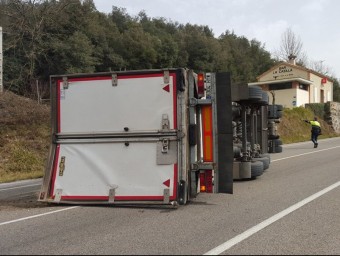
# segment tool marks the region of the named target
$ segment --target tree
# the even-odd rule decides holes
[[[293,59],[302,62],[305,57],[302,52],[302,49],[303,45],[301,41],[300,37],[296,36],[295,34],[290,27],[286,29],[286,31],[282,34],[281,38],[281,42],[280,49],[274,53],[275,57],[280,60],[288,61]]]
[[[4,41],[4,50],[6,57],[4,63],[4,69],[13,71],[6,75],[6,87],[22,95],[31,95],[35,89],[36,81],[40,78],[40,64],[43,58],[47,58],[47,52],[49,48],[48,41],[48,33],[45,32],[49,24],[53,24],[52,17],[56,17],[65,6],[69,5],[71,1],[66,1],[58,5],[56,1],[38,0],[29,0],[25,1],[19,0],[13,0],[6,3],[0,15],[4,15],[11,21],[6,24],[6,37]]]
[[[269,53],[264,50],[261,43],[254,40],[250,41],[244,37],[240,37],[228,31],[219,38],[215,38],[211,29],[207,26],[174,23],[163,18],[149,18],[143,10],[136,17],[132,17],[123,9],[113,6],[110,14],[99,13],[92,0],[0,0],[0,24],[6,33],[4,35],[4,88],[26,96],[34,96],[36,81],[48,87],[50,75],[60,75],[70,73],[82,73],[140,69],[156,69],[174,67],[184,67],[193,69],[197,72],[204,71],[209,72],[228,71],[232,73],[232,80],[238,82],[243,81],[247,82],[254,81],[256,77],[271,67],[274,62]]]
[[[302,43],[300,37],[295,35],[291,28],[287,28],[285,32],[282,34],[281,41],[280,50],[275,52],[273,55],[277,58],[275,59],[286,61],[295,60],[298,65],[308,68],[322,74],[327,75],[333,75],[331,69],[323,64],[324,60],[314,61],[309,59],[306,53],[302,51],[303,44]]]
[[[340,85],[339,80],[335,79],[334,77],[333,79],[334,83],[333,84],[333,101],[340,102]]]

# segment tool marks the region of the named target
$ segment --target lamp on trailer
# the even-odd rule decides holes
[[[199,73],[197,76],[197,88],[198,98],[200,98],[204,97],[204,90],[205,92],[204,83],[204,75],[203,73]]]
[[[201,171],[199,175],[200,185],[200,192],[212,193],[213,191],[213,181],[212,170],[203,170],[205,171]]]
[[[202,131],[202,135],[203,157],[203,163],[213,163],[214,159],[213,152],[214,154],[213,145],[213,118],[212,105],[201,105]],[[213,192],[213,170],[201,170],[199,175],[200,181],[200,192],[204,192],[211,193]]]

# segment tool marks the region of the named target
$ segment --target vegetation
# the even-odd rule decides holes
[[[4,58],[4,87],[20,95],[31,97],[37,97],[37,84],[41,93],[44,98],[48,92],[49,75],[58,75],[70,73],[80,73],[163,68],[188,67],[198,72],[203,71],[231,71],[233,81],[242,82],[255,81],[257,76],[272,67],[275,62],[259,41],[253,40],[238,36],[227,30],[216,39],[209,26],[191,25],[168,21],[163,18],[150,18],[142,10],[137,17],[132,17],[123,9],[113,6],[112,13],[106,14],[97,11],[92,0],[11,0],[0,0],[0,24],[3,28]]]
[[[308,108],[300,107],[290,109],[286,108],[283,111],[283,115],[281,119],[281,123],[279,123],[278,128],[278,133],[283,144],[287,144],[301,142],[310,140],[310,132],[311,128],[309,124],[302,120],[313,120],[314,116],[317,116],[322,128],[322,135],[319,136],[319,139],[335,137],[340,136],[335,133],[331,126],[327,124],[326,120],[323,120],[323,116],[318,116],[312,109]]]
[[[4,93],[0,94],[0,170],[0,182],[7,182],[17,180],[28,179],[42,177],[44,165],[47,157],[50,140],[50,110],[48,106],[40,104],[28,98],[20,96],[8,91]]]
[[[48,98],[49,91],[48,87],[50,75],[58,75],[72,73],[83,73],[128,70],[185,67],[193,69],[197,72],[206,71],[212,72],[225,71],[231,72],[233,82],[241,83],[255,82],[257,76],[266,71],[278,62],[278,58],[272,58],[270,53],[265,50],[263,44],[255,39],[249,40],[243,36],[238,36],[226,28],[225,32],[216,37],[208,26],[200,26],[169,21],[163,18],[150,18],[143,10],[135,17],[130,16],[125,9],[113,6],[111,13],[107,14],[102,13],[97,10],[92,0],[0,0],[0,25],[3,29],[3,52],[4,88],[20,95],[36,98]],[[289,28],[283,35],[282,46],[286,59],[291,55],[300,53],[302,44]],[[332,77],[337,83],[334,89],[334,98],[340,98],[340,91],[338,81]]]

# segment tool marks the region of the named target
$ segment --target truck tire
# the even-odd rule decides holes
[[[263,164],[263,171],[269,168],[269,158],[265,157],[257,157],[259,158],[254,158],[253,160],[262,162]]]
[[[261,156],[259,157],[267,157],[269,161],[269,165],[271,162],[271,157],[269,153],[264,153],[259,155]]]
[[[271,140],[275,140],[280,138],[280,136],[278,135],[270,134],[269,136],[268,134],[268,139]]]
[[[261,101],[263,96],[262,95],[262,88],[258,86],[254,86],[250,85],[249,87],[248,85],[249,99],[249,100],[254,101]]]
[[[264,169],[263,168],[263,163],[260,161],[252,161],[251,164],[251,178],[254,179],[259,176],[263,174]]]
[[[278,145],[282,145],[282,143],[283,145],[282,140],[278,139],[274,139],[276,140],[273,140],[273,145],[278,146]]]
[[[283,149],[282,150],[282,145],[271,145],[268,150],[269,153],[281,153]]]
[[[277,111],[283,111],[283,105],[276,104],[275,106],[276,106]]]
[[[275,149],[276,153],[282,153],[283,150],[282,145],[277,145]]]
[[[269,97],[267,93],[268,92],[262,91],[262,100],[261,101],[262,105],[268,105],[269,101]]]

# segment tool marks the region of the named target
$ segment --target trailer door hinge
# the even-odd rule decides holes
[[[165,70],[164,73],[164,84],[166,84],[170,83],[170,74],[168,70]]]
[[[115,200],[116,190],[118,187],[118,185],[113,185],[112,185],[110,190],[109,188],[109,193],[108,202],[110,203],[114,203]]]
[[[69,86],[68,79],[67,77],[63,77],[63,89],[68,89]]]
[[[170,122],[167,114],[163,114],[162,117],[162,130],[169,130],[170,128]]]
[[[54,198],[54,202],[60,203],[59,202],[61,201],[62,193],[62,189],[56,189],[55,197]]]
[[[163,203],[168,204],[170,201],[170,191],[167,187],[167,189],[164,189],[163,192],[163,197],[164,195],[163,199]]]
[[[63,176],[63,175],[65,168],[65,156],[62,156],[59,164],[59,176]]]
[[[118,85],[118,81],[117,74],[112,74],[112,86],[115,87]]]

